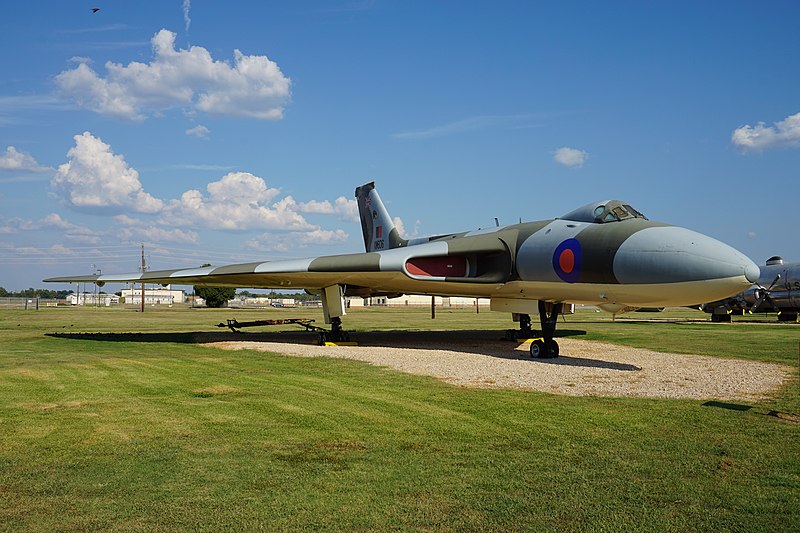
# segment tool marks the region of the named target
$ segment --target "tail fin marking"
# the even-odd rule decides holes
[[[374,180],[355,189],[355,196],[357,200],[366,252],[373,252],[406,246],[409,241],[400,237],[398,230],[375,189]]]

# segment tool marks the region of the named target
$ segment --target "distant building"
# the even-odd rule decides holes
[[[228,301],[228,308],[266,308],[273,307],[277,308],[290,307],[295,307],[297,304],[296,299],[292,298],[283,298],[273,299],[266,296],[260,297],[244,296],[240,295]]]
[[[114,294],[101,293],[97,294],[85,292],[83,293],[73,293],[68,295],[66,300],[69,304],[74,305],[99,306],[107,306],[119,304],[120,300],[120,297]]]
[[[388,298],[384,296],[368,298],[351,297],[346,300],[349,307],[373,307],[382,306],[387,307],[410,306],[430,306],[432,297],[436,307],[453,308],[484,307],[488,307],[490,303],[489,298],[445,297],[437,296],[433,297],[425,295],[405,295],[395,298]]]
[[[148,287],[146,284],[144,290],[145,296],[144,301],[145,305],[164,305],[181,304],[186,301],[185,291],[181,290],[172,290],[170,285],[163,287],[159,286],[155,287]],[[122,290],[122,296],[126,304],[141,305],[142,301],[142,291],[141,286],[137,286],[132,289],[126,289]]]

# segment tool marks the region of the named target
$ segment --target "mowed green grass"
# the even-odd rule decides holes
[[[765,324],[644,323],[581,312],[558,326],[566,334],[657,349],[772,361],[794,367],[794,380],[768,400],[734,405],[696,401],[566,397],[539,393],[461,388],[356,362],[321,358],[295,358],[250,351],[229,352],[194,344],[188,332],[209,331],[226,318],[245,320],[298,316],[320,319],[318,311],[149,310],[143,314],[117,309],[49,309],[38,311],[0,311],[0,530],[218,530],[222,529],[649,530],[800,530],[800,424],[769,415],[770,411],[799,414],[797,370],[800,329],[796,326]],[[345,323],[352,329],[504,329],[514,327],[506,314],[439,309],[433,322],[427,309],[352,310]],[[92,338],[46,336],[48,332],[109,332]],[[677,311],[678,316],[707,317],[693,311]],[[122,332],[145,332],[141,337],[117,336]],[[658,315],[627,315],[648,320]]]

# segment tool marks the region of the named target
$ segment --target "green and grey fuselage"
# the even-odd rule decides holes
[[[258,288],[288,288],[323,289],[337,285],[343,287],[345,294],[363,296],[417,294],[492,298],[498,309],[527,313],[525,302],[537,301],[594,304],[614,313],[630,308],[689,305],[729,297],[750,286],[759,276],[759,268],[740,252],[712,238],[687,229],[650,221],[630,206],[620,201],[594,202],[559,218],[411,240],[402,239],[371,182],[356,189],[366,252],[301,259],[247,263],[224,266],[113,275],[52,278],[44,281],[144,282]]]

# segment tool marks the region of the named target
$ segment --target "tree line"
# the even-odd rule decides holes
[[[52,299],[65,299],[68,295],[73,293],[75,291],[69,290],[61,290],[37,289],[31,288],[24,290],[15,292],[6,290],[4,287],[0,287],[0,297],[16,297],[29,298]]]
[[[252,293],[247,290],[241,290],[236,293],[237,295],[242,296],[256,298],[283,299],[293,299],[296,301],[315,301],[320,299],[319,294],[310,294],[304,291],[303,292],[289,293],[282,293],[274,291],[274,290],[266,294],[260,293]]]
[[[204,299],[207,307],[224,307],[226,303],[237,295],[246,297],[272,299],[284,299],[291,298],[297,301],[311,301],[320,299],[318,295],[308,294],[307,292],[286,294],[273,291],[267,294],[257,294],[244,290],[237,292],[235,288],[212,287],[204,287],[194,286],[195,295]]]
[[[291,298],[299,301],[318,300],[319,296],[303,292],[286,294],[273,291],[267,294],[258,294],[243,290],[238,292],[233,288],[207,287],[194,287],[195,294],[204,299],[209,307],[220,307],[237,295],[256,298],[282,299]],[[0,286],[0,297],[38,298],[43,299],[66,299],[74,290],[55,290],[30,288],[19,291],[10,291]],[[116,295],[122,295],[119,291]]]

